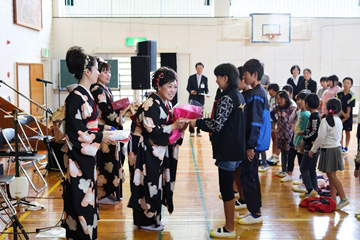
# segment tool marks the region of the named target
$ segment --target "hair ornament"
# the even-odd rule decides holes
[[[334,114],[334,112],[331,108],[329,111],[330,114]]]
[[[163,79],[164,75],[164,74],[162,71],[158,76],[156,80],[156,86],[159,86],[160,80],[161,79]]]
[[[89,55],[86,55],[85,60],[84,67],[83,71],[85,72],[87,68],[90,61],[90,59]]]

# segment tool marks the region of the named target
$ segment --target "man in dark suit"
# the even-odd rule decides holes
[[[190,100],[193,100],[204,106],[205,98],[204,94],[208,94],[208,81],[207,77],[202,74],[204,66],[201,62],[197,62],[195,66],[196,70],[197,73],[190,76],[188,80],[187,90],[189,93],[189,103],[193,102]],[[190,126],[189,127],[190,133],[190,137],[194,137],[194,128]],[[198,127],[197,130],[197,136],[200,137],[202,136]]]

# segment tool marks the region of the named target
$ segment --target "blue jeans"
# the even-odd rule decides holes
[[[318,189],[317,176],[316,172],[316,168],[318,157],[320,153],[319,151],[315,153],[314,154],[312,158],[309,157],[309,152],[304,153],[300,168],[301,173],[303,181],[306,187],[306,189],[314,189],[316,192]]]

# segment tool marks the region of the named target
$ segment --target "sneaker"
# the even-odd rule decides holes
[[[348,199],[344,199],[342,200],[337,204],[336,209],[336,210],[340,210],[344,207],[350,204],[349,200]]]
[[[201,133],[197,133],[197,137],[202,137],[202,134]]]
[[[280,181],[283,182],[287,182],[292,181],[292,176],[290,175],[285,176],[283,179],[282,177]]]
[[[210,230],[210,236],[214,238],[236,238],[236,232],[235,230],[231,232],[228,232],[226,228],[224,227],[221,228],[213,229]]]
[[[267,172],[268,171],[268,167],[266,166],[262,166],[257,170],[260,172]]]
[[[262,216],[258,217],[259,218],[255,218],[251,215],[253,214],[251,214],[247,216],[238,220],[237,219],[238,224],[247,225],[261,223],[263,222],[263,220]]]
[[[355,214],[355,218],[358,220],[360,220],[360,214]]]
[[[302,184],[297,186],[296,186],[291,189],[295,192],[304,193],[308,192],[307,191],[307,190],[304,184]]]
[[[235,218],[239,219],[237,220],[242,219],[247,217],[252,214],[249,212],[245,213],[247,214],[239,215]]]
[[[305,192],[300,194],[300,197],[303,198],[304,198],[319,197],[318,193],[314,189],[309,193]]]
[[[280,171],[276,173],[275,176],[282,178],[287,176],[287,173]]]
[[[293,185],[300,185],[304,182],[300,179],[293,181]]]
[[[164,225],[160,224],[162,225],[157,226],[157,227],[153,224],[154,225],[144,226],[140,226],[140,228],[151,231],[162,231],[164,229]]]
[[[360,152],[359,150],[355,156],[354,160],[356,163],[360,163]]]
[[[195,136],[194,133],[190,133],[190,137],[194,137]]]
[[[235,210],[239,210],[247,208],[246,204],[241,204],[240,201],[236,200],[235,203]]]

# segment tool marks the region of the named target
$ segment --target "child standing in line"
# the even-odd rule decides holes
[[[290,122],[290,116],[295,108],[291,103],[289,96],[286,91],[282,90],[277,93],[276,100],[277,106],[271,113],[272,120],[277,122],[277,132],[276,130],[277,138],[277,148],[281,150],[281,158],[282,170],[274,175],[282,178],[287,176],[287,171],[289,170],[292,172],[294,165],[292,161],[292,165],[289,165],[288,158],[290,147],[289,145],[293,135],[293,130],[292,125]],[[276,120],[275,115],[278,115]]]
[[[318,136],[313,145],[309,154],[309,156],[311,159],[321,146],[321,151],[319,163],[318,168],[321,171],[326,173],[329,180],[330,186],[330,192],[331,196],[336,202],[336,198],[337,192],[340,196],[340,201],[337,205],[336,210],[339,210],[346,206],[350,203],[345,194],[342,184],[339,180],[336,175],[336,171],[340,170],[344,170],[343,160],[342,160],[340,143],[342,132],[342,123],[338,115],[341,110],[341,101],[336,98],[332,98],[327,101],[326,107],[327,113],[326,117],[322,119],[319,127]]]
[[[342,89],[338,85],[339,80],[337,76],[336,75],[332,75],[328,77],[328,83],[329,89],[328,89],[325,91],[320,99],[320,105],[319,107],[321,110],[322,117],[326,117],[324,116],[328,113],[327,110],[326,105],[328,100],[335,97],[337,92],[338,92]]]
[[[356,136],[357,138],[357,153],[354,160],[355,161],[355,165],[354,176],[355,178],[359,178],[360,160],[360,114],[358,114],[358,124]],[[360,220],[360,214],[358,213],[359,214],[355,214],[355,217],[358,219],[356,220]],[[360,111],[360,106],[359,109]]]
[[[297,103],[297,107],[290,116],[290,122],[295,122],[294,135],[293,139],[294,149],[296,150],[296,154],[298,158],[298,163],[300,167],[304,151],[303,146],[301,143],[310,115],[310,112],[306,110],[305,103],[305,99],[308,93],[303,90],[297,95],[296,99]],[[282,182],[292,181],[292,173],[291,169],[288,169],[288,175],[280,180]]]
[[[235,206],[233,186],[236,170],[245,158],[245,116],[244,111],[245,105],[245,101],[242,95],[238,90],[238,81],[239,73],[237,68],[233,65],[229,63],[225,63],[216,67],[214,71],[219,88],[216,95],[213,107],[211,118],[200,119],[191,121],[192,127],[197,127],[206,132],[210,132],[210,139],[212,144],[213,154],[213,158],[216,159],[215,165],[218,167],[219,183],[220,190],[224,206],[225,217],[226,221],[224,226],[210,231],[210,236],[217,238],[235,238],[236,234],[234,226],[234,212]]]
[[[340,100],[342,104],[342,109],[340,113],[341,114],[340,119],[342,119],[343,125],[343,131],[345,131],[346,140],[345,143],[345,147],[343,144],[343,138],[342,136],[341,142],[342,150],[342,154],[346,155],[348,152],[348,148],[350,140],[350,134],[352,130],[353,121],[353,117],[352,110],[355,105],[356,99],[354,92],[350,91],[353,84],[353,79],[349,77],[347,77],[343,79],[343,90],[342,90],[336,94],[336,98],[340,99]]]
[[[318,131],[321,119],[317,109],[319,105],[319,98],[317,94],[311,93],[305,99],[305,104],[306,108],[311,114],[308,121],[303,138],[304,153],[300,167],[300,171],[302,176],[303,182],[307,190],[307,192],[300,194],[300,197],[317,197],[318,193],[318,187],[316,169],[317,160],[319,155],[319,151],[313,154],[313,157],[309,158],[309,152],[311,148],[313,143],[316,139],[318,135]]]
[[[280,161],[279,160],[280,151],[281,150],[277,149],[276,140],[276,123],[271,118],[271,125],[272,133],[271,131],[272,149],[272,155],[268,161],[273,163],[276,164]],[[273,83],[268,86],[268,92],[270,96],[269,103],[269,111],[271,112],[276,106],[276,95],[279,90],[279,85],[275,83]],[[259,172],[263,172],[262,166],[259,170]]]
[[[247,115],[246,128],[246,158],[242,164],[241,175],[241,181],[246,203],[249,213],[239,217],[238,224],[254,224],[261,223],[263,220],[261,210],[262,203],[261,200],[261,193],[258,170],[259,153],[268,150],[270,144],[271,134],[271,127],[268,100],[266,94],[266,92],[260,83],[264,71],[262,62],[256,59],[250,59],[243,66],[244,77],[246,84],[251,86],[252,90],[248,96],[246,103],[246,111]]]
[[[327,77],[321,77],[320,82],[320,84],[322,88],[319,89],[317,93],[317,94],[319,97],[320,98],[321,98],[323,94],[328,88]]]

